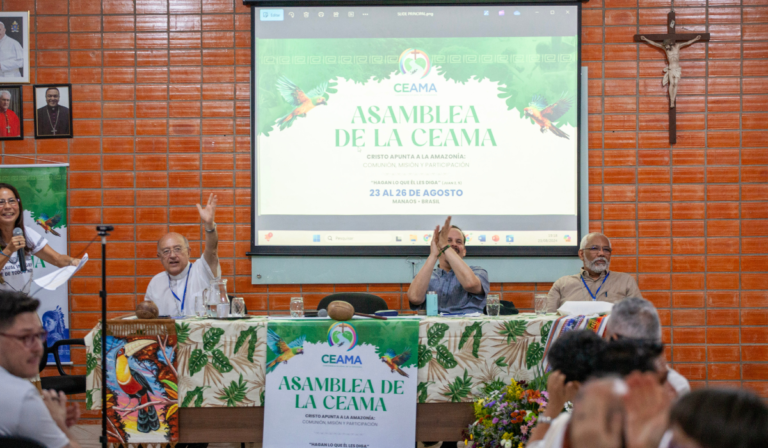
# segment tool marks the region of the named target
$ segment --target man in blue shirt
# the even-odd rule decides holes
[[[486,303],[486,297],[490,289],[487,271],[479,267],[469,266],[462,260],[466,255],[465,238],[463,232],[457,226],[451,226],[451,216],[446,219],[443,229],[437,226],[431,239],[430,254],[427,260],[412,282],[407,294],[412,309],[423,308],[427,291],[437,291],[439,312],[446,313],[482,313]],[[439,261],[439,267],[434,267]]]

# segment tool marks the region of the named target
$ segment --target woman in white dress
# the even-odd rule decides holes
[[[21,199],[16,188],[8,183],[0,183],[0,247],[2,251],[0,255],[0,290],[6,290],[17,291],[29,294],[32,282],[33,266],[31,256],[34,255],[47,263],[60,267],[79,264],[80,260],[57,252],[49,245],[47,240],[31,227],[24,225],[24,212]],[[21,270],[18,252],[21,247],[25,249],[26,272]],[[22,229],[21,236],[12,234],[16,228]]]

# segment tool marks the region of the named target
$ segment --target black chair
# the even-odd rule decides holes
[[[59,355],[59,347],[64,346],[85,346],[85,339],[64,339],[55,342],[52,347],[48,347],[46,341],[44,344],[44,354],[40,362],[39,369],[40,373],[46,367],[49,353],[53,354],[59,376],[41,377],[41,388],[45,390],[50,390],[63,391],[66,395],[83,394],[86,392],[86,375],[70,375],[64,372]],[[101,341],[94,341],[94,343],[101,343]]]
[[[22,437],[4,436],[0,436],[0,448],[45,448],[45,446],[33,440]]]
[[[317,310],[326,309],[331,302],[338,300],[345,301],[351,304],[354,308],[356,312],[371,314],[381,310],[388,310],[388,307],[385,301],[380,297],[372,294],[364,293],[336,293],[325,297],[321,300],[317,307]]]

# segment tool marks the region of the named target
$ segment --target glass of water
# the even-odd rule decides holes
[[[488,294],[486,304],[487,312],[488,316],[494,317],[498,317],[500,314],[500,309],[501,305],[500,302],[500,298],[498,294]]]
[[[547,302],[548,294],[535,294],[534,298],[534,302],[535,312],[538,315],[542,314],[546,314],[547,308]]]
[[[198,317],[207,317],[207,311],[206,306],[204,300],[204,295],[201,293],[194,295],[193,302],[194,314]]]
[[[232,315],[237,317],[241,317],[245,315],[245,307],[244,298],[240,297],[233,298],[231,303],[232,311]]]
[[[292,297],[290,303],[290,311],[291,317],[304,317],[304,305],[302,297]]]

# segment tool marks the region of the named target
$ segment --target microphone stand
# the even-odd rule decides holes
[[[101,225],[96,227],[98,235],[101,236],[102,252],[102,288],[100,292],[102,310],[101,323],[101,346],[102,394],[102,433],[100,440],[102,448],[107,448],[108,443],[107,430],[107,345],[106,341],[107,335],[107,298],[106,275],[106,247],[108,232],[114,231],[114,227],[110,225]]]

